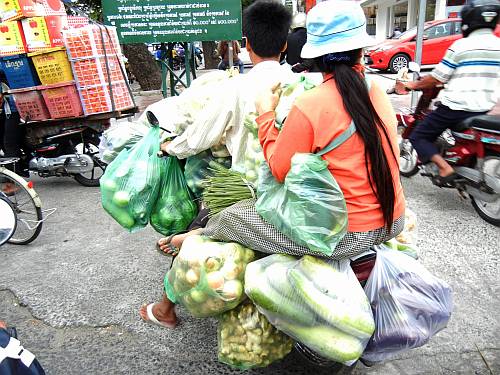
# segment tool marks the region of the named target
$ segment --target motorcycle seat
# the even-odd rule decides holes
[[[467,119],[459,123],[454,130],[460,132],[472,128],[476,128],[480,129],[491,130],[500,132],[500,115],[477,115],[479,116],[474,116]]]

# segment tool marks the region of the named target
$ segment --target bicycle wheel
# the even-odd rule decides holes
[[[36,239],[42,230],[42,213],[41,204],[37,202],[35,198],[36,194],[26,181],[19,176],[9,171],[0,172],[0,183],[2,191],[6,192],[7,198],[11,201],[17,216],[17,225],[16,230],[11,238],[8,242],[12,244],[24,245],[29,243]]]

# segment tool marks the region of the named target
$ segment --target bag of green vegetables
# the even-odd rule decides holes
[[[259,173],[258,194],[256,209],[262,218],[274,226],[282,233],[296,243],[317,252],[330,256],[347,231],[348,220],[346,203],[341,189],[329,170],[327,162],[320,157],[321,153],[315,154],[302,154],[294,155],[291,162],[291,168],[286,177],[284,183],[279,183],[272,174],[267,163],[263,164]]]
[[[120,225],[131,232],[144,227],[148,224],[153,207],[157,199],[161,179],[165,172],[165,161],[159,158],[157,154],[160,148],[160,127],[151,127],[145,136],[129,150],[123,149],[108,167],[100,180],[102,206]]]
[[[248,301],[241,304],[236,308],[221,315],[218,327],[218,356],[219,362],[227,364],[234,368],[242,370],[246,370],[259,367],[266,367],[272,363],[282,359],[291,352],[293,344],[293,340],[272,326],[264,315],[260,313],[255,305]]]
[[[204,189],[204,180],[212,176],[213,172],[210,168],[210,163],[216,162],[226,168],[231,168],[231,157],[214,157],[210,150],[206,150],[194,156],[187,158],[184,170],[184,174],[188,187],[192,191],[196,198],[200,198]]]
[[[245,293],[265,316],[273,326],[309,348],[324,358],[348,365],[353,364],[362,354],[375,329],[374,319],[369,301],[350,266],[349,260],[340,262],[333,261],[327,262],[311,256],[305,256],[298,260],[290,256],[275,254],[250,263],[247,267],[245,275]]]
[[[162,178],[161,185],[157,200],[152,211],[150,222],[153,228],[158,232],[167,236],[187,229],[198,213],[197,205],[193,202],[193,198],[188,188],[182,171],[178,159],[174,157],[168,157],[166,164],[166,171],[164,177]]]
[[[203,317],[216,316],[235,307],[247,297],[243,292],[243,283],[246,265],[255,259],[255,255],[253,251],[235,243],[226,243],[213,241],[206,237],[194,235],[189,237],[184,241],[178,256],[174,259],[172,267],[164,278],[165,291],[169,299],[173,302],[177,302],[183,306],[195,317]]]

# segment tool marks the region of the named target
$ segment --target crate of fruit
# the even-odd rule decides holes
[[[7,81],[8,86],[12,89],[16,89],[36,86],[39,85],[39,80],[31,60],[24,54],[20,55],[15,55],[3,57],[0,58],[0,70],[4,71]]]
[[[40,81],[44,85],[49,85],[53,84],[74,81],[70,63],[67,56],[65,48],[56,48],[48,52],[37,52],[28,54],[32,59]]]
[[[80,86],[87,86],[98,85],[113,82],[125,81],[127,79],[124,75],[124,68],[118,56],[96,56],[98,57],[75,60],[71,61],[74,75]]]
[[[3,19],[4,21],[21,19],[26,17],[47,16],[65,16],[66,14],[64,4],[59,0],[6,0],[0,2],[0,19]]]
[[[7,56],[21,54],[27,52],[26,42],[24,36],[22,29],[21,22],[17,21],[1,22],[0,25],[0,56]]]
[[[40,86],[39,88],[52,119],[69,118],[78,117],[82,115],[83,111],[79,95],[74,82],[62,83],[44,86]]]
[[[13,95],[16,106],[20,116],[25,122],[34,121],[42,121],[50,119],[50,114],[44,101],[39,87],[31,87],[20,89],[10,90],[9,93]]]
[[[99,56],[114,56],[121,55],[121,51],[118,38],[115,27],[98,25],[90,25],[86,26],[63,31],[63,38],[65,46],[68,50],[68,54],[71,60],[96,57]]]
[[[134,108],[135,106],[128,86],[125,81],[110,83],[90,86],[79,86],[78,88],[85,116],[86,115],[119,111]]]

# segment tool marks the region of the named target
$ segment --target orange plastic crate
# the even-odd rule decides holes
[[[106,55],[121,55],[121,51],[115,27],[107,26],[89,25],[87,26],[63,31],[63,36],[64,42],[71,60],[101,56]]]
[[[100,113],[112,112],[113,109],[110,92],[110,88],[109,84],[104,84],[102,85],[98,85],[82,87],[78,88],[85,115]],[[131,96],[128,90],[126,82],[122,81],[123,82],[116,82],[112,84],[113,91],[113,97],[115,105],[114,111],[118,111],[133,108],[134,104]]]
[[[122,72],[123,67],[120,67],[121,62],[117,56],[109,56],[107,57],[101,56],[99,57],[72,61],[74,75],[80,86],[86,86],[99,85],[111,82],[118,82],[125,81],[124,75]],[[106,58],[108,63],[106,65]],[[108,67],[109,69],[109,76],[108,73]]]
[[[25,121],[41,121],[50,119],[50,114],[43,99],[42,95],[38,86],[22,89],[10,90],[14,97],[15,103],[20,116]]]
[[[50,114],[51,118],[55,119],[64,118],[72,118],[81,116],[83,114],[83,110],[78,92],[74,83],[64,83],[45,86],[40,86],[41,92],[46,105]]]

